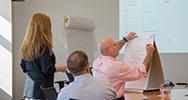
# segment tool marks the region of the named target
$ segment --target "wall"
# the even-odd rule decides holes
[[[11,0],[0,0],[0,14],[8,20],[11,21]]]
[[[184,82],[188,83],[188,77],[187,79],[188,73],[187,74],[188,68],[188,53],[164,53],[160,54],[161,61],[163,69],[164,77],[166,80],[170,80],[174,82]]]
[[[12,18],[13,20],[13,37],[14,44],[13,42],[14,53],[13,60],[14,58],[13,67],[13,96],[14,100],[17,100],[21,98],[24,84],[24,74],[23,74],[19,65],[20,60],[19,53],[19,48],[22,40],[25,34],[28,22],[31,15],[35,12],[43,12],[47,14],[51,17],[54,39],[54,51],[56,55],[57,60],[57,64],[64,63],[66,62],[66,55],[64,46],[63,41],[62,31],[63,25],[63,17],[67,15],[74,16],[81,16],[90,18],[94,20],[95,22],[96,29],[95,30],[97,42],[103,38],[108,37],[112,37],[117,40],[118,38],[117,31],[118,33],[118,0],[27,0],[24,2],[13,2],[12,8],[13,12]]]
[[[12,28],[11,11],[11,0],[0,0],[0,72],[0,100],[11,100],[12,92]]]
[[[118,40],[119,23],[119,11],[118,0],[54,0],[27,0],[24,2],[14,2],[12,8],[13,6],[13,13],[12,18],[13,16],[13,40],[14,56],[13,61],[14,59],[13,66],[13,92],[14,100],[17,100],[21,98],[24,84],[24,75],[21,70],[19,65],[20,59],[18,53],[21,41],[23,38],[26,31],[27,26],[30,16],[35,12],[44,12],[49,15],[52,19],[54,38],[54,51],[56,55],[58,64],[63,63],[65,63],[67,54],[64,52],[66,51],[64,47],[63,40],[62,32],[63,24],[63,17],[67,15],[76,16],[81,16],[90,18],[94,20],[95,22],[96,28],[95,30],[97,42],[102,39],[108,37],[110,37],[116,40]],[[188,67],[188,54],[186,53],[178,54],[166,53],[164,54],[160,54],[160,56],[163,68],[165,79],[171,80],[175,82],[188,82],[187,75]],[[118,59],[122,59],[122,55],[120,55]]]

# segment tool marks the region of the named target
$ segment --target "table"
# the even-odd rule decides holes
[[[172,89],[172,90],[170,95],[166,97],[162,97],[159,92],[159,91],[150,92],[138,93],[129,92],[125,92],[124,96],[125,100],[188,100],[188,88],[176,88]]]

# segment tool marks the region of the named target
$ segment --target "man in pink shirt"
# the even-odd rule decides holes
[[[154,48],[152,44],[148,44],[146,48],[147,52],[145,59],[142,65],[138,67],[130,67],[124,63],[120,61],[119,61],[115,58],[118,56],[119,52],[119,51],[124,45],[124,44],[133,39],[137,37],[135,32],[130,32],[128,35],[121,40],[116,43],[115,41],[110,38],[107,38],[101,41],[99,45],[99,47],[101,55],[94,61],[93,66],[93,75],[96,77],[104,79],[108,79],[113,85],[116,90],[118,95],[123,97],[124,91],[125,82],[130,81],[137,80],[145,77],[149,68],[150,63]]]

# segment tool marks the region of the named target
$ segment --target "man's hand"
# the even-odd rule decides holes
[[[134,32],[130,32],[125,38],[129,41],[137,37],[136,33]]]
[[[151,44],[147,44],[146,50],[148,55],[151,56],[152,56],[155,49],[153,45]]]
[[[152,44],[148,44],[146,47],[147,54],[146,55],[144,62],[145,68],[146,66],[146,71],[148,72],[150,65],[153,54],[154,50],[155,50],[154,46]]]

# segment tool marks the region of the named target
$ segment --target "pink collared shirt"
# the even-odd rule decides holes
[[[124,87],[127,81],[131,81],[136,80],[143,78],[147,75],[146,73],[146,69],[144,64],[138,67],[130,67],[122,62],[118,61],[114,58],[107,56],[103,56],[101,55],[94,61],[93,66],[93,75],[96,77],[104,79],[108,79],[110,81],[117,92],[118,96],[123,96],[124,92]]]

